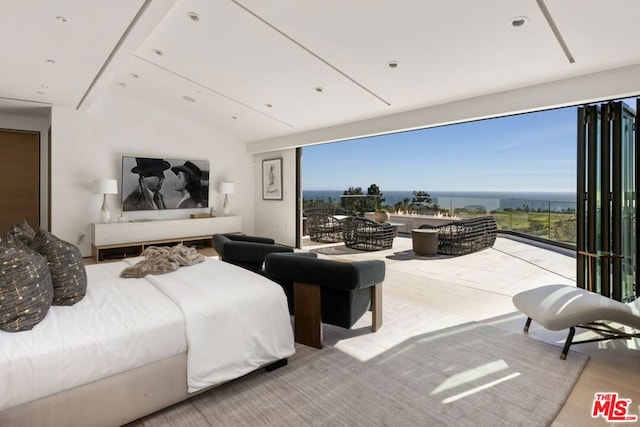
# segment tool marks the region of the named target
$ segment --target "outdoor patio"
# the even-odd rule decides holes
[[[499,235],[493,247],[463,256],[418,256],[413,253],[411,236],[401,233],[394,240],[392,249],[366,252],[346,248],[343,243],[319,244],[303,238],[303,249],[318,253],[319,257],[353,261],[373,259],[383,259],[386,264],[386,276],[383,288],[383,302],[386,295],[441,313],[442,322],[451,325],[487,320],[513,332],[521,332],[526,317],[517,311],[511,301],[512,296],[521,291],[552,283],[575,284],[576,275],[575,258],[572,252],[521,239],[517,240]],[[637,339],[584,344],[572,347],[572,351],[579,351],[589,355],[590,360],[560,413],[552,425],[557,426],[590,425],[608,425],[603,418],[593,419],[590,412],[595,392],[619,392],[621,397],[632,399],[634,415],[640,413],[640,362]],[[530,338],[558,345],[558,355],[567,331],[552,332],[544,329],[534,323],[529,333]],[[558,363],[571,363],[570,356],[565,362],[558,359]]]
[[[368,252],[346,248],[343,243],[318,244],[305,238],[302,249],[318,253],[320,257],[337,258],[353,261],[373,259],[383,259],[387,265],[384,291],[427,307],[457,314],[468,320],[480,320],[515,311],[510,298],[521,291],[552,283],[575,285],[575,259],[569,251],[554,250],[499,236],[494,247],[463,256],[438,255],[430,257],[416,255],[412,250],[412,241],[409,235],[401,233],[394,240],[392,249]]]

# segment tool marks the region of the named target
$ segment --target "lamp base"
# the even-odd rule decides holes
[[[225,196],[223,207],[223,215],[225,216],[229,216],[230,212],[230,209],[228,196],[226,193]]]
[[[108,195],[104,194],[103,204],[101,208],[100,215],[100,219],[102,223],[108,223],[110,220],[111,215],[109,209],[109,207],[107,201],[107,196]]]

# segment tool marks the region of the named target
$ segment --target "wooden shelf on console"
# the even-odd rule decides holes
[[[211,246],[211,240],[214,234],[241,232],[241,217],[237,216],[184,219],[158,220],[118,223],[92,223],[92,256],[98,262],[120,259],[130,257],[139,256],[146,247],[154,245],[171,245],[181,243],[191,246],[202,247]]]

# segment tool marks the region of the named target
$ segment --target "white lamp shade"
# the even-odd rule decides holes
[[[96,194],[117,194],[118,192],[117,184],[117,180],[113,179],[104,179],[100,180],[94,180],[93,185],[93,192]]]
[[[219,189],[220,193],[225,194],[233,194],[234,190],[234,182],[221,182],[219,186]]]

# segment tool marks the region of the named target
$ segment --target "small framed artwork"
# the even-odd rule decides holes
[[[269,159],[263,160],[262,165],[263,200],[283,200],[282,165],[282,158],[277,158],[273,159]]]

